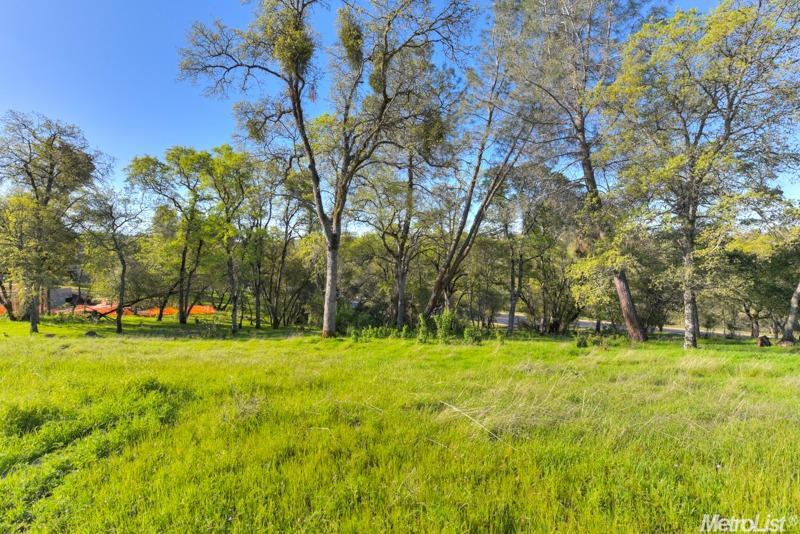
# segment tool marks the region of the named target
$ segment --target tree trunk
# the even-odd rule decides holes
[[[405,296],[407,280],[407,273],[404,267],[402,259],[398,262],[396,276],[396,320],[395,322],[396,328],[400,329],[405,325],[406,305],[406,296]]]
[[[186,278],[186,258],[188,250],[188,244],[185,244],[182,252],[178,285],[178,316],[180,324],[186,324],[185,304],[188,298],[186,294],[185,280]]]
[[[261,296],[261,284],[257,281],[254,287],[254,301],[255,329],[261,329],[262,323]],[[260,278],[260,273],[256,275]]]
[[[158,322],[162,321],[165,309],[167,304],[168,298],[169,297],[165,297],[159,304],[159,309],[158,314],[156,319]]]
[[[602,330],[602,322],[600,318],[597,318],[595,324],[594,330],[595,334],[600,334]]]
[[[696,302],[693,290],[689,287],[684,288],[684,348],[697,348],[697,333],[699,329],[699,325],[696,324],[697,315],[696,306]]]
[[[322,333],[323,337],[336,337],[337,292],[338,266],[338,243],[332,245],[328,244],[327,254],[326,277],[324,298],[323,321]]]
[[[647,341],[647,336],[637,312],[624,269],[614,274],[614,283],[629,338],[633,341]],[[588,194],[589,211],[599,211],[602,207],[602,203],[597,185],[592,158],[591,148],[586,138],[586,127],[582,117],[575,126],[576,133],[579,141],[580,154],[584,181]]]
[[[800,306],[800,284],[798,284],[791,298],[790,307],[790,312],[783,332],[782,341],[790,343],[795,342],[793,331],[797,328],[798,316],[798,309]]]
[[[516,320],[516,309],[519,298],[520,290],[523,274],[523,261],[521,257],[515,260],[512,257],[510,273],[510,295],[508,319],[507,332],[508,335],[512,335],[514,332]]]
[[[625,271],[624,269],[615,273],[614,282],[626,328],[629,338],[633,341],[642,342],[647,340],[647,334],[641,323],[632,298]]]
[[[759,320],[758,315],[750,317],[751,323],[751,338],[756,339],[760,337],[760,324]]]
[[[118,300],[116,318],[116,334],[122,334],[123,332],[124,303],[126,288],[126,277],[127,265],[124,259],[120,258],[121,270],[119,288]]]
[[[14,313],[13,307],[13,303],[10,297],[10,290],[6,290],[5,284],[0,281],[0,303],[4,307],[9,320],[16,321],[16,317]]]
[[[33,292],[33,295],[29,304],[29,311],[30,333],[38,333],[39,331],[38,327],[39,323],[40,303],[40,289],[36,288]]]
[[[227,253],[227,259],[226,264],[229,289],[231,293],[231,330],[233,334],[236,334],[239,329],[239,320],[238,316],[239,306],[239,296],[235,268],[234,258],[229,245]]]

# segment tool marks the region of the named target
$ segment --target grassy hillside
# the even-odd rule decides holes
[[[749,344],[716,342],[691,353],[668,341],[580,350],[566,340],[490,341],[481,346],[420,344],[410,340],[321,340],[314,336],[244,336],[240,339],[204,339],[201,327],[190,326],[193,337],[181,337],[176,326],[131,323],[131,333],[121,338],[101,329],[99,338],[83,337],[86,326],[43,324],[44,335],[28,337],[22,325],[0,324],[0,532],[24,528],[72,531],[303,530],[461,530],[696,531],[704,514],[781,517],[800,513],[800,358],[792,349],[756,349]]]

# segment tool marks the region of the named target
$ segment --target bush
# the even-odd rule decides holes
[[[482,341],[483,336],[481,329],[471,326],[467,326],[464,330],[463,334],[464,340],[472,344],[479,345]]]
[[[593,346],[601,348],[607,348],[608,344],[608,339],[604,336],[600,334],[580,334],[576,341],[576,346],[579,348],[586,348],[590,346]]]
[[[364,340],[381,339],[396,337],[397,331],[395,328],[386,326],[367,326],[359,331],[360,338]]]
[[[446,309],[435,318],[436,330],[436,335],[439,342],[446,342],[451,337],[456,334],[457,327],[455,314],[452,310]]]
[[[418,318],[417,329],[417,341],[421,343],[425,343],[429,340],[431,332],[428,326],[427,320],[423,314],[420,314]]]

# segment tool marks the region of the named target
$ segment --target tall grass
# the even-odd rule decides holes
[[[56,336],[27,336],[22,325],[0,322],[0,382],[0,532],[27,529],[55,531],[223,531],[290,530],[509,531],[513,530],[587,532],[697,531],[703,515],[782,517],[800,513],[800,362],[792,349],[759,350],[742,343],[711,343],[692,353],[671,342],[577,348],[573,340],[487,340],[482,345],[417,343],[414,339],[322,340],[315,336],[254,334],[235,339],[209,339],[173,325],[130,324],[130,334],[119,337],[95,325],[45,324],[41,330]],[[98,329],[100,338],[83,337],[86,329]]]

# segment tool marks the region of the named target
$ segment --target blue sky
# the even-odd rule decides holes
[[[179,144],[208,149],[231,140],[236,126],[231,111],[233,100],[204,96],[201,87],[178,79],[178,49],[184,44],[186,33],[194,20],[210,22],[218,17],[230,25],[243,26],[249,20],[253,5],[234,0],[0,0],[0,72],[4,73],[0,86],[0,114],[10,109],[26,112],[34,111],[80,126],[93,146],[116,159],[118,173],[134,156],[144,154],[161,155],[167,147]],[[330,42],[335,33],[333,17],[319,16],[315,22],[323,42]],[[713,3],[709,0],[680,0],[674,5],[706,9]]]

